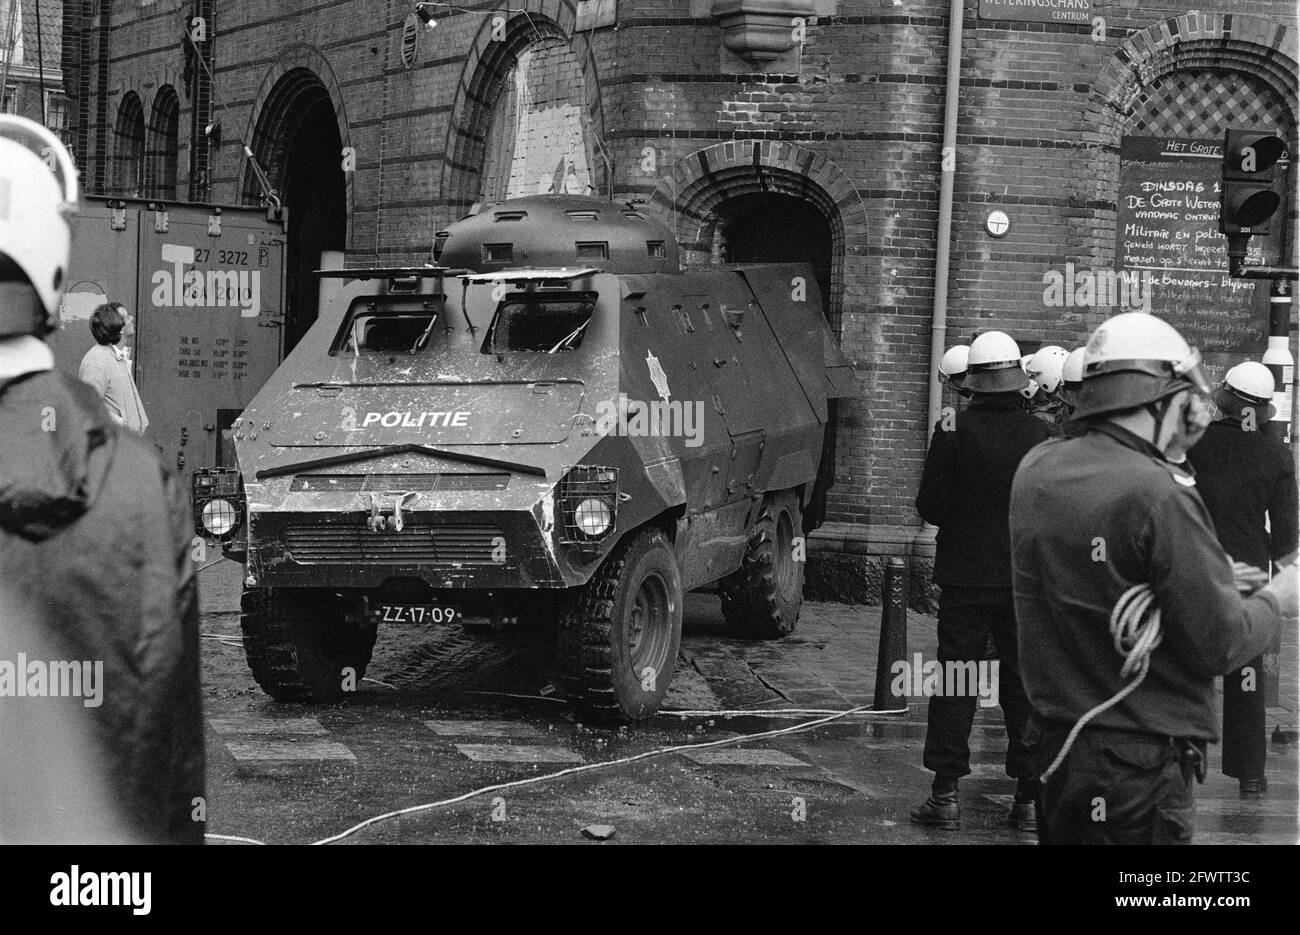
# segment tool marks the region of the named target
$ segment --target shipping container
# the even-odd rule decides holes
[[[149,422],[146,438],[158,446],[166,463],[181,472],[187,487],[193,470],[232,462],[229,427],[275,369],[283,356],[285,231],[284,217],[261,208],[200,205],[157,205],[146,202],[92,197],[84,200],[73,220],[73,252],[59,330],[49,338],[58,368],[76,376],[85,353],[95,344],[89,326],[95,308],[111,300],[125,305],[128,322],[121,344],[128,354]]]

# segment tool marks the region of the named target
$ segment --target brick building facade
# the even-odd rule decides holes
[[[17,114],[42,123],[66,138],[67,124],[67,102],[63,90],[63,77],[61,72],[62,10],[58,0],[0,0],[0,112]]]
[[[586,191],[645,200],[676,228],[690,264],[789,257],[813,262],[825,294],[826,312],[858,372],[862,394],[839,405],[827,524],[816,537],[808,584],[817,593],[867,601],[883,554],[913,555],[920,570],[933,545],[912,507],[926,446],[951,4],[932,0],[474,0],[429,5],[437,26],[420,24],[408,0],[222,0],[69,0],[64,5],[65,83],[73,103],[73,143],[90,191],[229,203],[257,203],[263,192],[245,143],[291,212],[290,260],[304,277],[324,250],[346,250],[347,264],[426,262],[436,231],[481,199],[544,191]],[[1074,348],[1112,308],[1045,308],[1045,270],[1115,265],[1122,137],[1130,135],[1220,137],[1225,126],[1275,126],[1295,149],[1297,117],[1297,21],[1291,0],[1207,0],[1196,12],[1155,0],[965,0],[961,38],[947,299],[948,345],[993,326],[1008,331],[1029,350],[1048,342]],[[315,301],[305,279],[290,295],[290,315],[309,321]],[[1006,236],[992,236],[984,222],[994,208],[1011,219]],[[1276,247],[1294,263],[1294,239],[1279,231]]]

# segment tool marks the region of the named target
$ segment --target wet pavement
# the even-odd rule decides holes
[[[1002,770],[1005,736],[999,708],[980,708],[972,738],[972,775],[962,781],[963,826],[957,833],[912,826],[906,812],[926,795],[930,777],[920,764],[925,727],[924,699],[913,699],[905,715],[853,715],[816,728],[733,743],[724,741],[767,731],[786,731],[831,712],[872,703],[880,608],[806,603],[795,636],[779,642],[749,642],[726,636],[714,594],[688,594],[681,657],[664,712],[645,725],[624,729],[586,725],[554,693],[552,660],[534,634],[393,626],[381,629],[373,661],[357,695],[338,705],[281,704],[264,695],[251,679],[238,638],[239,567],[224,561],[202,570],[204,705],[208,726],[208,831],[271,843],[306,843],[330,837],[377,815],[457,798],[486,787],[528,782],[371,824],[344,839],[348,843],[581,843],[585,826],[613,825],[613,843],[1035,843],[1004,824],[1015,784]],[[1296,644],[1294,631],[1284,639],[1280,706],[1269,710],[1269,723],[1291,741],[1269,744],[1269,795],[1262,801],[1239,801],[1235,783],[1218,772],[1219,750],[1212,747],[1210,777],[1198,790],[1197,843],[1295,843],[1297,839]],[[908,620],[908,652],[934,658],[935,620],[912,612]]]

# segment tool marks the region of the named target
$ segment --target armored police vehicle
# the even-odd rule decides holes
[[[238,468],[201,472],[193,483],[198,531],[222,537],[225,554],[246,564],[242,625],[248,661],[260,686],[277,699],[334,700],[357,683],[366,669],[380,624],[444,624],[475,616],[558,628],[558,663],[567,697],[590,714],[637,721],[654,713],[668,690],[678,655],[684,591],[719,581],[724,618],[736,634],[774,638],[790,633],[800,612],[803,572],[798,548],[827,430],[827,400],[852,392],[852,372],[828,330],[811,268],[799,264],[738,266],[683,273],[671,230],[635,207],[578,196],[536,196],[489,205],[437,235],[433,267],[333,272],[350,280],[247,408],[232,430]]]

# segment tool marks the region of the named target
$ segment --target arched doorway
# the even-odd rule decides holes
[[[863,284],[859,274],[851,291],[845,285],[846,258],[867,254],[869,223],[856,186],[835,163],[818,152],[793,143],[749,140],[715,144],[680,158],[660,180],[650,198],[650,206],[676,230],[686,266],[698,268],[721,262],[807,262],[812,266],[832,334],[839,336],[846,302],[863,300]],[[836,474],[837,437],[862,404],[858,399],[829,400],[828,428],[805,526],[811,530],[829,516],[836,520],[847,512],[832,489]]]
[[[735,195],[718,205],[714,212],[719,222],[715,229],[724,262],[732,263],[767,262],[806,262],[812,265],[822,298],[822,309],[829,321],[832,289],[833,233],[827,218],[819,208],[790,195],[767,192]]]
[[[347,205],[346,178],[342,166],[343,143],[334,104],[325,84],[308,68],[294,68],[279,79],[266,98],[254,132],[254,153],[289,214],[286,254],[284,353],[288,354],[316,319],[319,312],[319,278],[313,272],[321,267],[322,252],[345,250],[347,241]],[[264,200],[256,174],[248,170],[245,177],[245,202]]]
[[[713,210],[713,250],[722,262],[732,263],[801,262],[811,264],[819,288],[823,314],[831,321],[832,273],[834,254],[834,235],[830,223],[821,209],[792,195],[761,191],[734,195],[719,203]],[[836,450],[837,400],[828,400],[828,423],[816,482],[804,525],[810,529],[820,525],[826,517],[828,492],[835,476]]]

